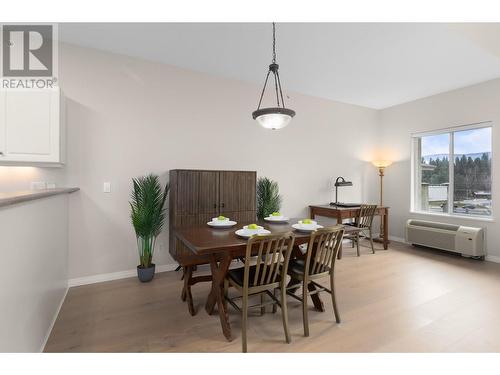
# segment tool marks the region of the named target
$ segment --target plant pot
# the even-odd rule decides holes
[[[155,272],[155,264],[151,264],[151,266],[147,268],[142,268],[141,266],[137,266],[137,271],[138,277],[141,282],[149,282],[153,279]]]

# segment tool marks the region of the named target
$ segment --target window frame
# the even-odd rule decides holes
[[[411,181],[410,212],[412,213],[435,216],[441,216],[483,221],[494,221],[493,203],[495,199],[493,189],[494,184],[493,147],[493,134],[494,126],[493,121],[484,121],[478,123],[456,126],[430,131],[411,133]],[[491,151],[491,199],[492,203],[490,215],[476,215],[458,214],[453,212],[454,202],[454,137],[454,133],[468,130],[481,129],[484,128],[491,128],[492,133],[491,142],[492,146]],[[420,138],[427,136],[437,135],[449,134],[449,152],[448,150],[449,165],[448,212],[439,213],[421,210],[420,200],[421,169],[419,166],[420,161],[419,157],[421,153],[421,145]]]

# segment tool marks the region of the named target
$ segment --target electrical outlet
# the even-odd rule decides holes
[[[35,182],[31,182],[31,190],[43,190],[47,188],[46,182],[40,181],[33,181]]]
[[[103,187],[103,192],[106,193],[110,193],[111,191],[111,183],[109,182],[104,182]]]

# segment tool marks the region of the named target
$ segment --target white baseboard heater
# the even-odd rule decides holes
[[[442,223],[421,220],[409,219],[406,225],[406,242],[416,245],[421,245],[433,248],[459,253],[464,256],[484,259],[485,254],[484,247],[484,232],[483,228],[471,227]]]

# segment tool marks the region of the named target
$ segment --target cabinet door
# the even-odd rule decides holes
[[[199,198],[199,194],[200,174],[198,171],[182,170],[177,172],[177,180],[176,203],[176,215],[191,215],[198,214]]]
[[[0,164],[5,156],[5,90],[0,90]]]
[[[255,172],[246,172],[224,171],[220,173],[220,212],[224,213],[240,211],[255,211],[256,203],[256,176]]]
[[[202,214],[210,213],[214,215],[217,211],[218,202],[219,172],[209,171],[200,171],[199,184],[199,213]]]
[[[246,224],[255,223],[257,219],[256,216],[256,211],[254,210],[252,211],[241,211],[229,212],[225,212],[224,215],[228,217],[232,220],[237,221],[239,226]]]
[[[218,172],[210,171],[182,170],[177,173],[177,189],[176,193],[177,199],[177,215],[214,214],[217,212],[218,197]]]
[[[1,145],[3,154],[2,160],[10,162],[61,162],[60,155],[60,121],[59,90],[45,89],[15,89],[3,91],[3,98],[2,119],[4,130],[4,139]]]

